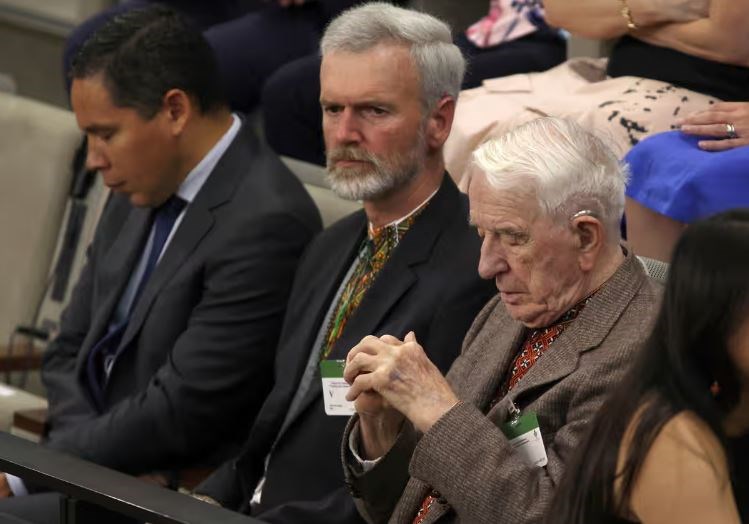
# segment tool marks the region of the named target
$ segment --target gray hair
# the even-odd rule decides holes
[[[329,24],[321,41],[321,55],[334,51],[364,52],[382,43],[393,43],[409,46],[411,55],[421,82],[422,102],[425,109],[432,109],[443,96],[448,95],[457,100],[465,70],[465,60],[457,46],[453,44],[449,25],[428,14],[401,8],[382,2],[374,2],[347,10]]]
[[[573,215],[580,212],[588,212],[600,220],[614,238],[619,239],[619,226],[624,208],[625,188],[628,177],[627,167],[619,161],[615,153],[601,139],[574,122],[560,118],[544,117],[532,121],[513,129],[499,138],[491,139],[480,146],[473,154],[473,161],[480,170],[484,172],[490,185],[496,189],[510,191],[531,191],[536,197],[541,210],[560,225],[566,224]]]

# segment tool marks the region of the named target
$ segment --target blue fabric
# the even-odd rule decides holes
[[[678,221],[688,223],[728,209],[740,207],[749,207],[749,145],[721,152],[709,152],[699,149],[697,142],[702,138],[686,135],[677,130],[658,134],[644,140],[631,149],[624,161],[630,165],[632,176],[626,192],[627,196],[648,208]]]
[[[99,409],[104,409],[103,392],[107,377],[117,355],[121,340],[126,330],[130,315],[124,321],[110,324],[108,333],[90,350],[87,361],[87,381],[90,392]],[[153,228],[153,239],[144,271],[137,288],[130,312],[130,314],[151,275],[159,259],[165,244],[176,221],[187,202],[174,194],[156,211]]]
[[[157,210],[154,221],[154,235],[153,242],[143,276],[139,284],[134,303],[137,303],[137,298],[143,289],[158,261],[171,231],[179,215],[186,204],[184,200],[174,194]]]

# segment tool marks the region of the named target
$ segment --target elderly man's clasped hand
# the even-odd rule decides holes
[[[389,449],[396,436],[404,417],[408,418],[419,431],[425,432],[443,415],[458,403],[458,399],[445,378],[426,355],[423,348],[417,341],[414,333],[410,331],[402,341],[388,334],[381,337],[367,336],[349,352],[343,377],[351,386],[346,399],[355,401],[355,408],[360,417],[362,432],[370,435],[380,444],[364,450],[370,459],[380,456]],[[371,439],[364,438],[365,443]]]

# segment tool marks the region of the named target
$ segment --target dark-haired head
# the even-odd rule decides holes
[[[749,321],[749,208],[722,213],[690,225],[679,240],[675,249],[661,308],[651,335],[632,368],[593,421],[584,442],[580,447],[557,491],[547,522],[551,523],[576,524],[606,522],[609,517],[626,515],[632,490],[643,462],[655,438],[666,423],[679,412],[690,411],[705,421],[719,439],[725,443],[724,425],[727,417],[738,405],[741,390],[749,380],[746,367],[741,372],[736,353],[736,335]],[[627,430],[632,431],[627,456],[619,464],[619,445]],[[614,491],[615,478],[619,483],[620,490]]]
[[[117,16],[98,29],[84,44],[74,59],[70,73],[73,80],[93,77],[100,74],[115,106],[134,108],[143,118],[150,119],[161,109],[164,95],[171,89],[179,89],[188,94],[201,112],[207,113],[226,105],[221,89],[215,57],[212,50],[200,32],[183,16],[172,9],[156,5],[125,12]]]
[[[221,95],[212,51],[198,30],[173,10],[157,6],[121,14],[103,26],[83,45],[72,67],[71,103],[79,126],[87,135],[86,168],[100,172],[106,185],[116,192],[126,194],[133,205],[141,207],[157,207],[178,190],[188,174],[231,127],[233,118]]]
[[[749,317],[749,209],[725,212],[696,223],[687,228],[676,247],[661,312],[653,335],[668,352],[668,363],[674,370],[674,391],[679,392],[690,405],[686,409],[696,409],[691,404],[703,401],[702,407],[706,412],[715,413],[715,423],[719,422],[738,403],[742,379],[734,362],[729,347],[731,338]],[[694,395],[693,390],[708,392],[713,382],[717,387],[717,395]]]

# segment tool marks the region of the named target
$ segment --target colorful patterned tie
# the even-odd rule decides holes
[[[368,232],[368,238],[363,241],[359,252],[357,265],[344,287],[330,320],[320,357],[320,361],[326,359],[330,354],[335,344],[340,338],[350,318],[356,310],[368,290],[396,247],[408,231],[425,206],[422,206],[419,210],[397,224],[375,228],[370,226]]]

